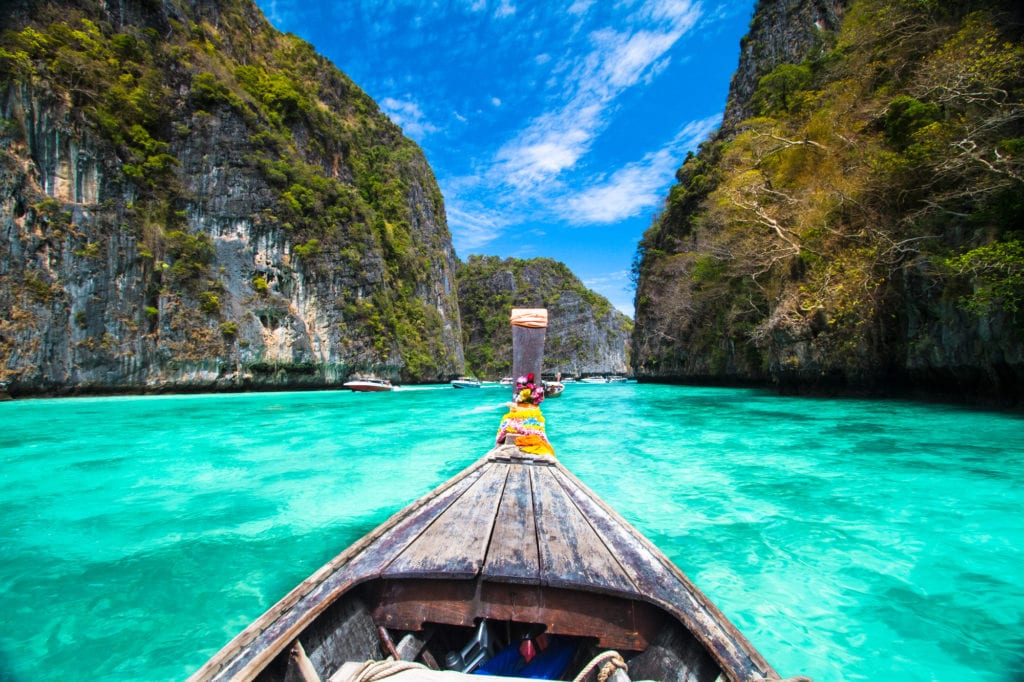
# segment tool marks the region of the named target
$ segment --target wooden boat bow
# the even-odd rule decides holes
[[[453,479],[401,511],[306,580],[236,638],[194,676],[193,680],[250,678],[283,650],[342,593],[361,583],[376,581],[379,598],[373,620],[399,630],[418,630],[427,622],[472,626],[480,618],[545,623],[551,632],[581,635],[600,633],[601,647],[643,651],[661,628],[660,613],[665,610],[680,620],[734,680],[778,678],[777,674],[719,610],[659,551],[554,458],[528,455],[511,445],[499,445]]]
[[[663,554],[553,457],[523,451],[521,439],[511,434],[465,470],[399,512],[322,567],[246,628],[189,679],[194,680],[291,679],[294,670],[316,670],[332,676],[349,662],[398,654],[389,632],[422,639],[439,627],[452,632],[474,631],[486,622],[587,642],[587,648],[631,652],[630,668],[643,678],[686,681],[779,679],[776,672],[713,603]],[[536,325],[541,317],[531,310],[530,325],[515,333],[528,347],[515,354],[516,369],[540,376],[538,345],[543,349],[543,328]]]

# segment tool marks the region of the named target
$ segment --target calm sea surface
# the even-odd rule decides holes
[[[631,385],[575,385],[544,405],[549,434],[562,462],[653,541],[717,603],[783,676],[805,674],[818,680],[997,681],[1024,680],[1024,417],[952,407],[896,402],[783,398],[754,391]],[[374,394],[334,392],[16,401],[0,406],[0,680],[172,680],[185,678],[236,633],[316,568],[404,505],[450,477],[488,450],[502,413],[504,390],[435,387]]]

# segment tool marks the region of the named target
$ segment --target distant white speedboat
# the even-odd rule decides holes
[[[387,379],[369,378],[355,378],[343,384],[343,387],[356,392],[383,392],[393,390],[392,384]]]
[[[607,379],[603,376],[589,376],[591,377],[586,377],[580,380],[581,383],[596,384],[602,384],[607,383]]]
[[[460,377],[451,381],[452,387],[457,389],[466,388],[481,388],[482,382],[474,378],[466,377]]]
[[[624,376],[617,375],[613,375],[606,378],[607,383],[624,383],[628,382],[628,378]]]

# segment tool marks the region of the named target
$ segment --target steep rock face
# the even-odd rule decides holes
[[[758,384],[770,382],[773,376],[764,354],[746,338],[733,334],[730,315],[723,315],[723,306],[731,307],[728,293],[716,290],[693,273],[709,262],[699,257],[705,245],[690,223],[698,220],[708,196],[714,189],[720,175],[721,145],[728,141],[742,121],[754,115],[754,97],[759,80],[781,64],[794,64],[823,49],[829,33],[837,29],[849,0],[758,0],[748,33],[742,40],[738,67],[733,77],[721,128],[677,173],[678,185],[673,188],[660,224],[649,230],[641,244],[633,346],[633,371],[641,378],[707,383]]]
[[[0,306],[10,313],[0,323],[0,370],[12,393],[335,385],[353,371],[369,371],[405,380],[439,380],[461,371],[464,363],[455,282],[455,260],[437,184],[420,150],[347,78],[298,39],[274,31],[251,2],[235,1],[138,5],[128,2],[40,3],[23,0],[0,9],[0,22],[11,30],[0,54],[0,233]]]
[[[940,5],[854,0],[846,3],[760,2],[747,39],[722,130],[683,163],[661,216],[640,242],[633,357],[634,371],[642,380],[775,384],[783,391],[939,395],[1006,404],[1024,401],[1024,243],[1019,232],[1024,213],[1024,40],[1024,9],[1018,3],[969,1]]]
[[[759,78],[769,73],[780,64],[791,64],[800,62],[813,52],[823,47],[822,41],[827,34],[838,29],[848,0],[759,0],[747,34],[741,42],[741,51],[738,68],[731,80],[727,106],[723,118],[722,130],[731,130],[741,121],[754,115],[752,102]]]
[[[524,260],[472,255],[458,270],[459,296],[468,368],[481,377],[496,378],[511,373],[512,341],[509,313],[513,307],[544,308],[548,310],[549,324],[545,340],[544,371],[546,375],[560,373],[567,376],[614,373],[621,374],[628,370],[628,349],[631,321],[604,298],[586,288],[562,263],[546,258]]]

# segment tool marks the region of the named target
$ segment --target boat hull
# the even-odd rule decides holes
[[[458,648],[481,619],[513,638],[541,629],[550,635],[575,638],[589,650],[614,649],[628,657],[633,679],[690,680],[731,680],[778,679],[778,675],[725,617],[667,558],[551,457],[529,456],[511,445],[502,445],[431,493],[410,505],[324,566],[253,623],[192,676],[191,680],[285,679],[296,660],[296,641],[321,679],[328,679],[346,662],[385,658],[397,641],[426,640],[415,656],[429,663]]]
[[[387,392],[393,390],[393,386],[388,382],[382,382],[363,380],[357,380],[344,383],[342,387],[355,392]]]

